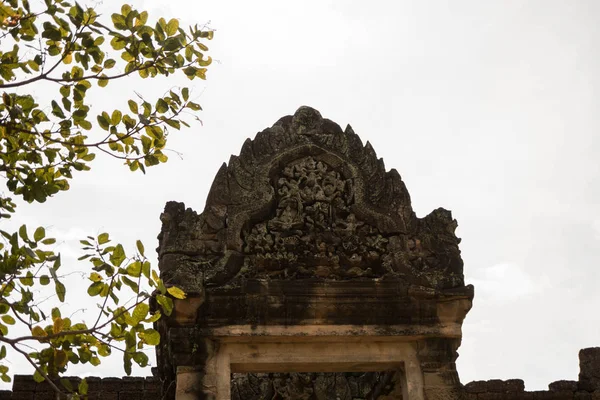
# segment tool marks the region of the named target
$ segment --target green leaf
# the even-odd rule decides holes
[[[177,37],[171,37],[166,40],[164,45],[163,47],[165,51],[167,51],[172,52],[180,50],[182,46],[181,43]]]
[[[97,118],[97,120],[100,126],[103,130],[108,130],[110,126],[110,122],[102,115],[98,115]]]
[[[178,299],[185,299],[186,297],[186,295],[184,291],[177,287],[173,286],[167,289],[168,293],[172,296]]]
[[[127,352],[125,352],[124,355],[124,365],[123,363],[124,369],[125,371],[128,376],[131,375],[132,370],[132,366],[131,355]]]
[[[42,240],[45,236],[45,230],[43,227],[39,227],[35,230],[34,235],[34,240],[37,242]]]
[[[143,337],[145,342],[149,345],[154,346],[158,345],[160,342],[160,335],[156,330],[152,329],[146,329],[143,333]]]
[[[66,290],[65,286],[61,282],[57,280],[55,283],[55,290],[58,297],[61,302],[64,302],[65,298]]]
[[[198,111],[202,109],[200,105],[196,103],[192,102],[188,102],[186,106],[186,107],[191,109],[195,111]]]
[[[161,98],[157,100],[156,106],[156,110],[160,113],[165,113],[167,112],[169,108],[167,102],[163,99]]]
[[[101,245],[105,244],[110,241],[108,233],[101,233],[98,237],[97,239],[99,244]]]
[[[128,105],[132,113],[133,112],[134,114],[138,114],[138,106],[136,102],[132,100],[128,100]]]
[[[139,261],[135,261],[127,266],[126,270],[128,275],[132,276],[133,277],[140,277],[142,269],[142,263]]]
[[[179,24],[178,20],[174,19],[171,19],[167,24],[165,31],[165,32],[168,36],[172,36],[176,34],[178,30],[179,26]]]
[[[148,357],[145,353],[141,352],[135,352],[133,356],[133,360],[141,367],[145,367],[148,365],[148,361],[149,361]]]
[[[132,289],[135,292],[133,293],[137,293],[139,292],[139,288],[138,284],[126,276],[122,276],[121,278],[122,282]]]
[[[22,285],[27,286],[33,286],[34,282],[33,277],[33,273],[30,271],[28,271],[25,277],[20,277],[19,280]]]
[[[110,256],[110,260],[115,266],[119,267],[126,258],[126,256],[123,248],[121,244],[118,244],[115,248]]]
[[[25,225],[22,225],[19,229],[19,236],[24,240],[28,241],[27,228]]]
[[[136,325],[140,322],[144,320],[147,316],[149,312],[149,308],[148,304],[143,303],[139,303],[134,309],[132,313],[132,317],[136,324]]]
[[[142,265],[142,274],[148,279],[150,279],[150,275],[151,265],[149,261],[144,261]],[[152,282],[149,283],[152,285]]]
[[[34,373],[33,378],[36,381],[34,382],[40,383],[44,381],[45,379],[40,373],[37,369],[36,369]]]
[[[61,317],[61,313],[59,308],[56,307],[51,310],[51,315],[53,319],[59,318]]]
[[[125,18],[122,15],[114,13],[111,15],[111,19],[116,29],[123,30],[127,29],[126,22]]]
[[[157,311],[150,317],[145,320],[145,322],[150,323],[151,323],[155,322],[159,320],[161,316],[161,313]]]
[[[136,243],[137,248],[140,255],[144,256],[144,249],[145,251],[143,244],[140,240],[137,240]]]
[[[158,303],[162,308],[164,312],[164,314],[168,316],[171,315],[173,308],[173,303],[172,299],[165,296],[166,295],[159,294],[155,297]]]
[[[71,392],[73,391],[73,387],[71,383],[68,379],[64,378],[61,378],[60,381],[61,385],[68,391]]]
[[[82,395],[86,395],[88,392],[88,384],[85,378],[83,378],[79,384],[78,387],[78,393]]]
[[[16,321],[15,320],[12,316],[8,315],[3,315],[1,318],[3,322],[7,324],[8,325],[14,325]]]
[[[104,63],[103,65],[105,69],[109,69],[114,67],[116,65],[116,61],[113,59],[107,59]]]
[[[52,114],[60,118],[66,118],[65,114],[64,113],[58,103],[54,100],[51,102],[52,110]]]
[[[43,276],[40,276],[40,284],[46,286],[44,285],[48,285],[50,283],[50,279],[49,276],[45,275],[41,275]]]
[[[121,14],[125,17],[129,16],[128,15],[132,10],[131,6],[127,4],[123,4],[121,8]]]
[[[93,297],[99,295],[104,287],[105,284],[102,282],[93,282],[88,288],[87,293],[91,296]]]
[[[114,110],[111,117],[111,124],[114,126],[118,125],[121,121],[122,117],[122,115],[121,111],[117,110]]]

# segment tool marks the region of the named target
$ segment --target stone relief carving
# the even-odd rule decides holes
[[[329,400],[333,399],[342,400],[376,400],[395,399],[401,392],[401,386],[394,381],[395,373],[389,372],[341,373],[294,373],[232,374],[232,400]]]
[[[351,209],[354,200],[353,179],[347,179],[324,162],[309,156],[296,160],[283,168],[275,184],[276,196],[275,216],[266,221],[255,224],[243,232],[244,250],[245,257],[243,270],[250,271],[246,276],[250,278],[264,277],[285,279],[313,277],[339,279],[373,276],[373,271],[379,269],[388,241],[378,229],[358,219]]]
[[[337,124],[322,118],[316,110],[303,106],[292,116],[282,118],[271,128],[257,134],[256,138],[245,142],[239,156],[233,156],[228,165],[223,165],[217,174],[207,200],[204,212],[199,215],[179,203],[169,203],[162,216],[163,226],[159,239],[160,266],[164,279],[183,286],[189,292],[202,292],[205,287],[236,286],[244,279],[298,279],[311,278],[341,280],[379,278],[403,280],[408,283],[438,289],[445,289],[464,286],[460,253],[454,231],[456,224],[449,211],[440,208],[423,218],[417,218],[412,210],[409,193],[396,170],[387,171],[368,142],[365,146],[349,126],[344,132]]]

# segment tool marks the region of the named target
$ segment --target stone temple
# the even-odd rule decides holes
[[[261,400],[425,400],[600,399],[600,348],[581,350],[579,381],[552,382],[548,391],[525,392],[523,380],[491,380],[461,384],[455,363],[462,337],[461,325],[472,305],[474,286],[465,284],[455,221],[448,210],[439,207],[423,218],[415,217],[408,192],[397,170],[387,171],[369,143],[365,145],[349,126],[344,130],[309,107],[302,107],[292,116],[286,116],[244,143],[239,156],[233,156],[217,173],[201,214],[173,201],[165,206],[159,238],[159,267],[164,280],[187,291],[188,298],[175,301],[174,314],[156,323],[163,339],[157,349],[157,365],[154,378],[90,379],[90,399]],[[17,375],[12,392],[0,393],[0,399],[42,399],[46,384],[35,385],[29,377]]]

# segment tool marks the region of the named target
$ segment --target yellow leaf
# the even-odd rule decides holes
[[[185,299],[186,297],[186,295],[184,291],[177,287],[169,287],[167,290],[169,294],[178,299]]]
[[[39,326],[35,326],[32,330],[32,334],[33,336],[42,337],[47,336],[47,334],[45,330]]]
[[[60,317],[55,319],[54,320],[53,329],[53,333],[58,334],[56,333],[60,333],[63,329],[64,325],[63,322],[63,321]]]
[[[54,354],[55,364],[57,366],[60,368],[65,367],[68,361],[67,353],[63,350],[55,350]]]

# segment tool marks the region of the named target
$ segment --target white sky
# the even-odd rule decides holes
[[[397,168],[408,187],[418,216],[422,217],[438,206],[450,209],[458,220],[466,281],[476,286],[475,306],[466,318],[458,368],[462,380],[523,378],[527,390],[544,389],[553,380],[578,378],[578,349],[600,345],[600,295],[597,289],[600,276],[600,112],[600,2],[596,0],[552,0],[356,1],[306,0],[294,3],[274,0],[193,2],[144,0],[131,3],[150,12],[150,17],[180,18],[182,25],[210,22],[217,31],[209,54],[217,61],[210,67],[207,82],[193,83],[194,93],[204,109],[200,116],[204,124],[171,136],[170,148],[183,153],[183,160],[172,154],[169,164],[150,170],[146,176],[132,174],[116,160],[99,157],[91,172],[78,174],[69,192],[60,194],[43,205],[21,205],[18,211],[19,221],[47,226],[58,238],[68,236],[61,248],[65,255],[64,270],[85,268],[75,263],[79,237],[107,231],[133,249],[135,238],[143,239],[148,250],[154,248],[160,228],[159,216],[167,200],[178,200],[200,212],[219,164],[238,153],[243,141],[303,105],[310,105],[343,127],[349,123],[365,142],[370,141],[388,169]],[[136,90],[146,94],[161,93],[172,86],[189,84],[184,77],[152,82],[132,79],[122,84],[110,84],[95,100],[93,112],[126,106],[126,95]],[[118,359],[97,370],[79,367],[69,372],[108,376],[122,375]],[[65,307],[80,308],[86,283],[78,284],[76,275],[70,279],[76,290]],[[104,0],[101,9],[108,14],[122,4],[114,0]],[[31,374],[28,367],[15,358],[12,370]]]

